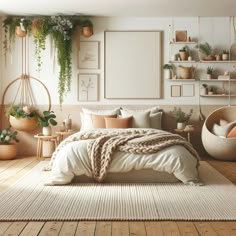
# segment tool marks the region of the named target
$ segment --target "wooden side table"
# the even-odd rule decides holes
[[[187,141],[190,142],[191,142],[191,133],[195,132],[194,131],[194,129],[190,129],[192,130],[188,129],[190,130],[186,129],[188,130],[178,129],[173,130],[176,132],[174,133],[181,134],[187,134]]]
[[[43,148],[43,141],[53,141],[55,146],[55,149],[58,145],[58,135],[52,135],[48,136],[40,135],[33,135],[35,136],[33,137],[38,139],[37,146],[37,159],[41,159],[42,158]]]
[[[60,144],[61,140],[62,142],[65,137],[75,133],[75,131],[57,131],[56,133],[58,136],[58,144],[59,142]]]

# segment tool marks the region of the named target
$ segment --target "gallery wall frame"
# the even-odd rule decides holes
[[[181,97],[181,85],[171,85],[171,97]]]
[[[185,97],[193,97],[195,93],[194,92],[194,84],[182,84],[182,89],[181,93],[182,91],[182,96]]]
[[[162,31],[105,31],[104,34],[105,41],[104,54],[105,58],[104,85],[104,97],[107,99],[157,99],[161,98],[162,74],[162,38],[163,36]]]
[[[99,69],[100,65],[99,58],[99,49],[100,45],[98,41],[81,41],[80,43],[80,47],[78,51],[78,69]]]
[[[99,74],[85,73],[83,74],[78,74],[78,101],[84,101],[88,102],[93,101],[98,101],[99,92],[98,94],[99,88]]]

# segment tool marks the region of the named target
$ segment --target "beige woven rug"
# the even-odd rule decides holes
[[[42,166],[46,164],[41,162],[15,184],[3,193],[0,193],[0,220],[4,221],[25,220],[129,220],[236,220],[236,187],[222,175],[206,163],[201,164],[200,175],[203,182],[205,182],[205,186],[187,186],[180,183],[168,184],[79,184],[64,186],[44,186],[43,183],[48,177],[48,173],[41,171]]]

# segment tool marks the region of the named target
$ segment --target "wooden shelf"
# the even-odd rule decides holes
[[[233,97],[236,95],[234,94],[230,94],[232,95],[226,94],[214,94],[212,95],[199,95],[202,97],[229,97],[229,96]]]
[[[189,82],[198,81],[195,79],[170,79],[167,81],[176,82]]]
[[[184,60],[180,61],[182,60],[178,61],[177,60],[175,61],[169,61],[169,63],[196,63],[198,62],[194,60],[188,61],[189,60],[183,61]]]
[[[169,42],[169,44],[177,45],[190,44],[197,44],[197,42],[193,41],[189,41],[191,42]]]
[[[227,80],[223,79],[200,79],[200,81],[205,82],[230,82],[228,81],[232,82],[236,82],[236,79]]]
[[[200,60],[200,63],[236,63],[236,60],[228,61],[230,60],[226,61],[222,61],[224,60],[218,61],[214,60],[212,61]]]

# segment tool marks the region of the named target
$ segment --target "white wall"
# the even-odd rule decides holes
[[[168,63],[170,55],[174,52],[170,52],[169,42],[174,36],[175,30],[188,30],[188,35],[203,42],[207,41],[214,47],[224,49],[229,47],[232,37],[229,19],[228,17],[218,18],[204,18],[198,19],[197,17],[177,18],[111,18],[100,17],[93,18],[94,28],[94,35],[89,39],[81,37],[81,40],[100,41],[100,69],[96,70],[77,70],[77,51],[74,42],[73,59],[73,70],[71,91],[65,99],[64,105],[77,105],[85,104],[77,101],[77,73],[98,73],[100,82],[99,95],[100,97],[98,102],[90,102],[86,104],[170,104],[198,104],[200,99],[201,104],[227,104],[228,100],[225,98],[203,98],[199,99],[198,93],[199,87],[199,82],[184,82],[184,84],[194,84],[195,90],[195,97],[187,97],[173,98],[170,94],[170,86],[177,83],[171,81],[163,80],[163,98],[154,100],[110,100],[104,99],[104,30],[159,30],[163,31],[164,40],[163,49],[163,63]],[[46,85],[51,95],[52,100],[52,104],[58,104],[59,102],[57,91],[58,81],[58,69],[56,60],[51,47],[50,39],[47,40],[47,44],[46,51],[42,54],[43,62],[43,67],[39,76],[36,67],[36,62],[34,54],[34,46],[31,38],[27,44],[29,49],[28,55],[29,59],[27,66],[29,66],[29,72],[31,76],[38,78]],[[14,50],[12,54],[8,56],[7,65],[3,65],[3,70],[1,95],[6,87],[11,81],[20,76],[22,72],[21,67],[21,39],[17,38]],[[36,88],[34,92],[37,104],[47,104],[46,94],[41,92],[44,90]],[[226,70],[233,71],[234,69],[232,64],[217,65],[213,64],[212,66],[223,72]],[[198,64],[198,76],[203,77],[205,69],[208,65],[206,64]],[[6,95],[6,103],[10,103],[15,93],[15,87]],[[235,98],[232,103],[236,103]]]

